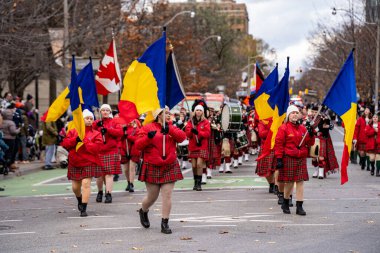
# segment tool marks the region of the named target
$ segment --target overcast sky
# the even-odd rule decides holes
[[[290,67],[291,75],[296,75],[296,69],[302,66],[310,48],[307,39],[311,31],[315,30],[318,21],[322,21],[336,26],[342,19],[331,14],[331,10],[334,5],[336,8],[349,9],[349,0],[237,0],[237,2],[246,4],[249,16],[249,33],[256,37],[261,38],[277,51],[277,60],[279,64],[279,69],[282,73],[286,65],[286,57],[290,56]]]

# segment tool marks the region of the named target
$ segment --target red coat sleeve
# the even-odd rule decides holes
[[[182,130],[178,128],[173,126],[174,125],[169,125],[169,135],[173,137],[173,138],[177,143],[181,143],[182,142],[186,139],[186,135]]]
[[[85,137],[83,141],[84,144],[86,148],[90,153],[97,154],[102,150],[103,145],[102,145],[103,143],[101,135],[101,133],[97,132],[94,137],[90,141],[89,139]]]
[[[373,127],[371,126],[373,125],[367,125],[365,128],[365,134],[369,137],[373,137],[375,135],[375,131]]]
[[[193,137],[193,133],[191,131],[192,127],[193,129],[192,122],[189,120],[185,128],[186,135],[188,138],[192,138]]]
[[[358,136],[360,129],[360,120],[359,120],[360,118],[356,121],[354,135],[353,140],[358,140]]]
[[[140,151],[144,150],[146,146],[148,146],[151,142],[152,139],[149,139],[147,135],[149,131],[150,130],[146,127],[144,127],[140,129],[138,133],[138,137],[135,143],[135,147]]]
[[[64,139],[61,144],[62,146],[63,147],[68,150],[75,148],[77,143],[76,140],[77,135],[78,137],[77,131],[75,129],[71,129],[73,130],[70,130]]]
[[[203,121],[206,123],[203,123],[204,128],[203,129],[201,128],[198,129],[198,136],[201,138],[209,138],[211,134],[210,122],[207,119]]]
[[[274,148],[275,152],[275,157],[278,158],[282,158],[284,154],[284,150],[286,137],[286,128],[284,124],[278,129],[278,131],[275,140],[275,144]]]
[[[262,139],[266,139],[267,136],[269,132],[269,130],[268,126],[261,122],[259,122],[258,127],[258,133],[260,138]]]
[[[124,134],[123,130],[120,124],[114,123],[113,123],[110,128],[107,128],[107,132],[112,136],[121,138]]]

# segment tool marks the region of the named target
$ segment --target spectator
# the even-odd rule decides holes
[[[16,153],[16,157],[23,163],[29,163],[28,156],[27,148],[26,143],[29,131],[28,125],[29,127],[28,117],[26,116],[26,112],[20,108],[19,112],[21,113],[21,117],[22,121],[20,128],[21,129],[17,139],[18,141],[18,152]],[[20,158],[21,156],[21,160]]]
[[[13,99],[13,97],[11,93],[10,92],[6,92],[2,101],[1,104],[2,109],[5,110],[10,104]]]
[[[37,129],[38,127],[36,124],[37,120],[36,119],[38,118],[36,114],[38,113],[37,107],[36,109],[35,106],[35,102],[33,96],[32,97],[29,93],[27,96],[27,100],[25,103],[24,108],[30,124]]]
[[[58,139],[58,132],[57,127],[55,122],[43,122],[43,130],[42,143],[45,147],[45,165],[43,169],[45,170],[49,170],[53,169],[52,163],[52,159],[54,155],[55,151],[55,144],[57,143]]]

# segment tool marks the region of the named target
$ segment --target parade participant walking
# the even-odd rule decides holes
[[[354,135],[353,139],[353,143],[356,147],[356,148],[359,152],[360,161],[361,169],[364,170],[366,166],[366,160],[367,162],[367,170],[370,170],[366,155],[366,149],[367,137],[365,133],[365,128],[368,124],[369,121],[372,116],[369,107],[365,108],[364,113],[358,118],[356,122]]]
[[[369,122],[365,129],[365,132],[367,136],[368,140],[366,144],[366,151],[369,156],[371,168],[371,175],[374,176],[375,172],[375,160],[376,162],[376,176],[380,176],[379,174],[380,168],[380,137],[378,133],[378,114],[375,114]]]
[[[303,208],[304,181],[308,181],[308,175],[306,159],[308,155],[308,149],[314,142],[314,133],[312,128],[307,129],[302,125],[300,125],[298,121],[299,115],[299,109],[295,106],[292,105],[288,107],[285,122],[280,127],[276,136],[274,150],[275,148],[275,156],[277,160],[276,168],[279,169],[279,182],[284,182],[285,186],[284,201],[282,205],[283,213],[290,214],[289,203],[289,199],[294,187],[294,183],[296,183],[296,196],[297,200],[296,205],[297,207],[296,214],[301,215],[307,215]],[[305,134],[307,135],[302,143],[300,142]]]
[[[211,130],[211,134],[209,140],[209,158],[207,164],[207,177],[204,171],[202,177],[202,183],[206,183],[206,178],[211,180],[212,176],[212,170],[214,170],[219,166],[221,165],[221,156],[222,142],[223,132],[221,128],[221,124],[220,120],[215,111],[213,108],[210,108],[210,114],[209,119]]]
[[[188,123],[185,128],[186,134],[189,139],[189,156],[192,160],[192,164],[194,179],[194,185],[193,190],[202,191],[201,185],[202,177],[203,170],[206,169],[206,162],[209,158],[209,154],[208,150],[209,140],[211,133],[210,127],[210,123],[205,117],[204,106],[199,104],[195,106],[192,118]]]
[[[120,155],[118,145],[119,140],[123,135],[123,130],[117,122],[113,120],[111,112],[111,107],[107,104],[103,104],[100,108],[101,119],[94,121],[93,125],[93,129],[101,132],[104,149],[104,152],[100,155],[100,159],[102,164],[102,176],[97,178],[97,182],[98,192],[96,199],[97,202],[102,202],[103,194],[103,184],[105,183],[106,186],[105,203],[112,203],[112,195],[111,195],[113,187],[113,175],[117,174],[121,174],[120,159]]]
[[[87,211],[87,206],[91,191],[91,181],[92,177],[100,176],[102,172],[100,167],[101,163],[98,155],[102,148],[102,138],[100,132],[93,130],[92,123],[93,125],[94,118],[93,113],[86,109],[83,112],[83,116],[85,124],[85,135],[83,141],[79,138],[77,130],[73,129],[68,132],[61,145],[69,151],[69,159],[67,176],[69,180],[72,180],[72,189],[78,201],[78,209],[82,218],[88,216]],[[77,142],[83,142],[83,145],[76,151]]]
[[[142,127],[139,132],[138,137],[135,143],[137,150],[143,153],[143,162],[139,179],[140,181],[145,182],[147,193],[142,202],[142,206],[139,211],[140,221],[143,227],[150,228],[150,222],[148,216],[149,208],[155,203],[161,191],[162,201],[162,211],[161,232],[165,234],[173,233],[169,227],[168,222],[172,204],[171,198],[174,187],[176,181],[184,179],[177,159],[176,150],[176,143],[180,143],[186,139],[185,133],[176,127],[166,122],[164,128],[163,112],[169,113],[166,109],[158,109],[153,112],[155,121]]]

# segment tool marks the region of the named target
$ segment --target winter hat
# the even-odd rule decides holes
[[[298,106],[297,108],[295,105],[290,105],[287,109],[286,116],[286,120],[288,119],[289,115],[293,112],[299,112]]]
[[[89,116],[91,116],[94,120],[94,116],[92,112],[87,109],[85,109],[84,111],[83,109],[82,115],[83,113],[83,118],[85,118]]]
[[[108,104],[104,104],[100,107],[100,111],[104,110],[102,109],[108,109],[111,113],[112,111],[111,106]]]
[[[160,113],[165,109],[161,108],[158,108],[160,109],[155,109],[157,110],[153,111],[153,116],[155,120],[156,120],[156,119]]]
[[[29,100],[33,99],[33,96],[29,94],[27,94],[27,100]]]
[[[204,107],[202,105],[198,104],[194,109],[194,111],[198,110],[202,110],[200,111],[204,112]]]

